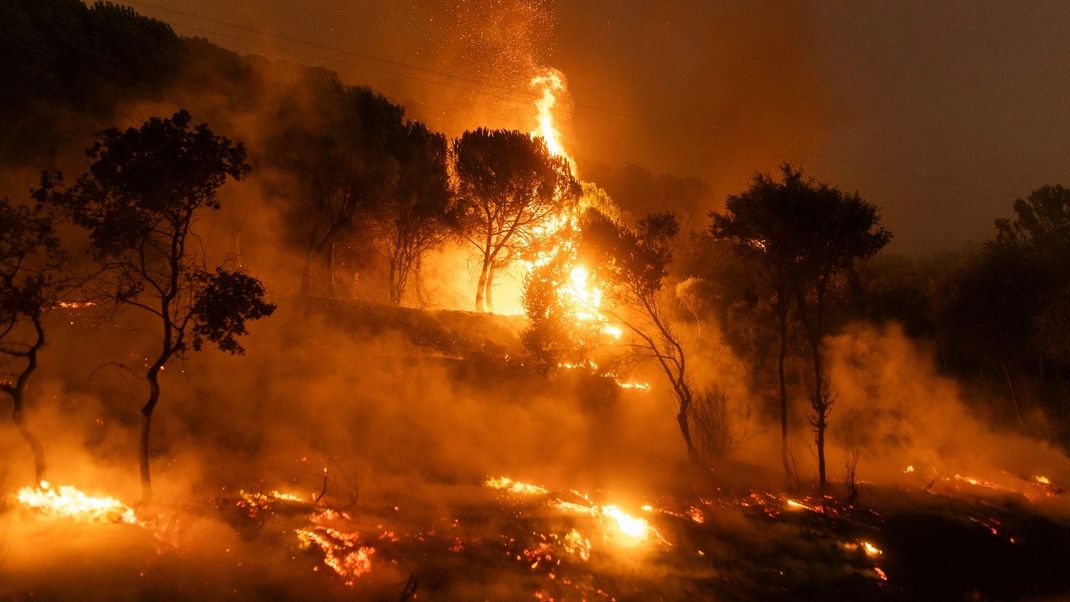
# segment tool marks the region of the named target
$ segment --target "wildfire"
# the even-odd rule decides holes
[[[549,492],[546,489],[540,486],[522,482],[515,481],[507,477],[504,476],[496,478],[489,478],[484,481],[484,486],[494,489],[507,491],[515,494],[544,495]]]
[[[323,524],[337,518],[337,513],[328,511],[312,516],[313,526],[295,529],[300,544],[306,548],[316,547],[324,554],[323,562],[343,579],[346,586],[353,586],[358,578],[370,572],[372,568],[372,557],[375,553],[375,548],[361,544],[359,533],[343,531]]]
[[[560,132],[555,125],[554,109],[557,104],[557,94],[565,91],[565,86],[561,73],[556,70],[548,69],[544,73],[534,76],[530,83],[531,87],[539,91],[540,95],[535,102],[537,113],[537,126],[531,135],[540,137],[545,141],[547,148],[553,155],[564,157],[574,168],[574,163],[565,150]]]
[[[78,302],[60,301],[53,307],[63,309],[81,309],[91,307],[93,307],[97,304],[94,302]]]
[[[868,557],[873,558],[883,555],[883,550],[882,550],[873,544],[867,541],[860,541],[857,543],[844,543],[844,549],[851,551],[861,549]]]
[[[25,487],[19,490],[16,497],[19,503],[44,515],[67,518],[80,522],[99,522],[137,524],[137,519],[134,510],[115,498],[91,496],[71,486],[60,486],[54,489],[48,481],[42,481],[37,488]]]

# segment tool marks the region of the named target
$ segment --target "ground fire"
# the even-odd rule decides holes
[[[1058,183],[1067,129],[1058,117],[1067,66],[1056,26],[1070,16],[1064,7],[907,7],[722,5],[696,1],[606,8],[545,2],[322,3],[295,11],[286,4],[15,1],[0,4],[0,81],[0,306],[0,423],[0,600],[859,600],[1063,599],[1070,591],[1070,190]]]

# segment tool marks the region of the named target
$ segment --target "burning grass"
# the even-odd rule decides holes
[[[767,491],[649,494],[641,505],[633,495],[599,490],[584,492],[497,475],[471,485],[443,483],[422,496],[386,487],[348,510],[282,489],[225,493],[200,510],[189,508],[172,546],[159,547],[141,562],[140,578],[155,594],[187,599],[219,593],[220,580],[203,580],[203,588],[169,590],[177,575],[192,574],[209,558],[248,595],[270,591],[275,599],[301,599],[309,591],[320,599],[469,599],[616,600],[657,598],[669,600],[837,597],[844,599],[906,599],[927,594],[955,597],[971,590],[997,596],[1018,590],[1007,579],[1040,575],[1030,592],[1061,592],[1066,585],[1053,571],[1066,561],[1049,553],[1070,542],[1070,527],[1042,519],[1020,504],[1003,505],[926,491],[870,487],[866,494],[874,507],[847,506],[832,498],[812,498]],[[28,523],[58,518],[110,531],[109,524],[138,525],[127,537],[153,534],[160,524],[138,518],[130,508],[111,498],[71,494],[91,510],[71,515],[44,510],[58,505],[37,503],[67,490],[48,487],[16,498]],[[48,594],[47,579],[28,585],[22,573],[5,592]],[[214,526],[207,536],[190,533],[206,520],[228,525],[229,537]],[[970,549],[969,560],[950,553],[952,549]],[[1013,572],[992,570],[1004,562]]]

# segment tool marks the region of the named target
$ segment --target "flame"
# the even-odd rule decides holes
[[[85,308],[92,307],[96,306],[96,303],[91,301],[83,302],[79,302],[61,301],[56,303],[54,307],[64,309],[80,309]]]
[[[547,489],[540,486],[522,482],[515,481],[507,477],[504,476],[496,478],[489,478],[483,482],[484,486],[494,489],[507,491],[516,494],[543,495],[547,493]]]
[[[647,537],[651,527],[645,519],[629,515],[615,505],[602,506],[601,512],[614,520],[619,531],[628,537],[633,539],[642,540]]]
[[[566,152],[562,140],[562,135],[555,125],[554,110],[557,103],[557,94],[565,91],[564,81],[561,73],[553,69],[548,69],[544,73],[534,76],[529,84],[540,93],[535,102],[535,106],[537,110],[537,128],[532,132],[532,136],[540,137],[545,141],[547,148],[552,155],[566,158],[570,166],[574,167],[574,162]]]
[[[577,556],[586,562],[590,558],[591,546],[589,539],[583,536],[577,529],[573,528],[563,539],[563,546],[566,552],[572,555]]]
[[[372,568],[372,557],[375,553],[375,548],[361,544],[360,534],[330,527],[322,523],[337,519],[341,514],[328,510],[312,517],[313,526],[295,529],[299,541],[302,547],[318,547],[324,555],[323,563],[344,579],[346,586],[353,586],[358,578],[370,572]]]
[[[71,486],[60,486],[54,489],[48,481],[41,481],[37,488],[25,487],[19,490],[16,497],[18,502],[29,508],[46,515],[68,518],[80,522],[106,522],[136,524],[137,520],[134,510],[115,498],[91,496]]]

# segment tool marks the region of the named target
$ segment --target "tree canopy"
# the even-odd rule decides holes
[[[567,158],[552,155],[543,140],[518,131],[481,129],[466,132],[453,144],[458,199],[461,204],[461,225],[464,236],[482,255],[482,263],[475,301],[477,310],[484,311],[490,303],[495,269],[516,258],[532,242],[540,227],[547,227],[555,217],[559,217],[579,198],[580,187],[573,176]]]

